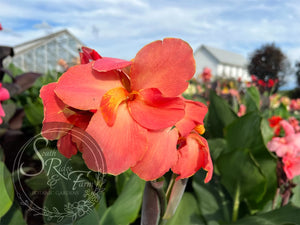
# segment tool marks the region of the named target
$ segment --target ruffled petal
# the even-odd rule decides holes
[[[177,160],[177,151],[176,147],[178,138],[178,132],[174,129],[167,128],[167,129],[161,131],[153,132],[148,132],[147,136],[149,144],[149,148],[143,157],[141,161],[138,162],[135,166],[131,168],[133,172],[137,174],[141,178],[147,181],[157,179],[162,176],[173,166],[174,166]]]
[[[132,62],[116,58],[104,57],[103,58],[96,60],[93,65],[93,69],[99,72],[107,72],[112,70],[121,69],[126,67],[132,64]]]
[[[188,82],[193,76],[195,72],[195,62],[192,48],[185,42],[180,39],[171,38],[167,38],[162,41],[156,41],[149,44],[142,48],[137,54],[131,66],[131,70],[130,74],[132,85],[132,89],[137,91],[141,89],[150,88],[157,88],[166,96],[172,97],[180,95],[188,86]]]
[[[129,113],[125,103],[124,103],[119,106],[115,122],[113,126],[108,126],[103,118],[101,111],[97,111],[92,118],[89,125],[86,130],[97,142],[101,149],[105,158],[107,169],[107,171],[102,171],[110,174],[117,175],[125,171],[136,164],[142,157],[147,150],[147,140],[146,136],[147,130],[143,128],[132,119]],[[97,163],[92,156],[90,152],[86,151],[86,146],[83,146],[82,153],[83,151],[83,157],[88,167],[93,170],[98,170],[99,168]]]
[[[209,148],[206,139],[197,134],[193,133],[188,136],[186,140],[186,144],[178,150],[178,156],[179,158],[176,164],[172,169],[173,172],[179,175],[176,179],[181,179],[189,177],[196,173],[200,168],[202,168],[207,171],[206,177],[204,181],[206,183],[210,181],[212,177],[213,171],[213,166],[209,151]]]
[[[182,137],[183,136],[187,136],[196,126],[204,124],[203,123],[203,121],[206,114],[208,110],[207,106],[206,106],[202,103],[189,100],[185,100],[185,114],[183,119],[176,123],[176,127],[179,131]]]
[[[102,73],[96,71],[92,69],[92,61],[91,63],[79,65],[72,67],[60,77],[55,92],[60,99],[66,104],[72,107],[77,109],[84,110],[99,109],[101,100],[103,95],[109,90],[113,88],[122,86],[118,73],[114,72],[114,71]]]
[[[77,149],[76,145],[72,140],[72,136],[71,129],[67,134],[63,136],[59,139],[57,143],[57,147],[60,153],[66,157],[69,158],[73,155],[76,155],[77,151]]]
[[[142,126],[148,129],[155,130],[163,129],[169,127],[174,126],[176,122],[183,118],[184,114],[184,109],[185,103],[181,98],[177,97],[164,97],[158,89],[153,88],[141,90],[135,97],[133,101],[128,101],[128,106],[130,110],[132,117]]]
[[[87,47],[82,47],[82,53],[78,53],[80,54],[80,58],[81,64],[86,64],[90,62],[91,61],[96,60],[102,58],[95,50]]]
[[[127,98],[128,94],[127,90],[121,87],[117,88],[115,88],[110,90],[103,95],[100,107],[104,119],[109,126],[111,126],[113,125],[116,118],[117,110],[119,105]]]
[[[42,133],[44,137],[50,140],[58,139],[61,135],[61,133],[60,129],[67,130],[72,128],[72,125],[68,123],[67,117],[63,112],[66,107],[66,105],[58,98],[54,92],[54,90],[56,87],[57,83],[50,83],[50,84],[43,86],[40,91],[40,96],[42,99],[44,106],[44,117],[43,124]]]
[[[268,142],[267,146],[270,151],[275,152],[277,156],[282,157],[287,153],[293,154],[292,153],[294,152],[294,148],[293,145],[290,144],[285,137],[273,137],[271,141]]]

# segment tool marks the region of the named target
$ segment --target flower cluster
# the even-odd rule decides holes
[[[293,125],[289,123],[289,121],[284,120],[276,118],[277,123],[278,122],[275,126],[283,128],[285,135],[282,137],[273,137],[271,141],[267,145],[270,151],[275,152],[278,157],[282,158],[283,165],[283,169],[288,179],[291,179],[296,176],[300,174],[300,135],[298,121],[292,120]]]
[[[207,171],[205,182],[209,181],[212,177],[213,167],[206,139],[201,136],[205,131],[203,121],[208,109],[203,103],[186,100],[180,96],[188,86],[188,82],[193,76],[195,72],[195,63],[191,47],[185,42],[179,39],[168,38],[161,41],[155,41],[145,46],[139,51],[134,59],[130,61],[100,56],[96,51],[85,47],[80,55],[81,64],[70,68],[64,73],[56,83],[50,83],[42,88],[40,94],[44,104],[43,135],[49,139],[58,139],[58,149],[65,157],[70,157],[80,151],[87,166],[91,169],[115,175],[119,174],[130,168],[135,173],[144,180],[153,180],[159,178],[171,169],[181,179],[191,176],[201,168]],[[76,128],[83,129],[94,138],[101,149],[106,161],[106,171],[102,171],[93,157],[87,150],[85,145],[72,135]],[[47,134],[48,122],[61,122],[69,124],[68,132]]]

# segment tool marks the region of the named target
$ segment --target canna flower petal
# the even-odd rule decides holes
[[[54,92],[55,89],[57,85],[57,83],[50,83],[50,84],[43,86],[40,91],[40,96],[43,102],[44,106],[44,116],[42,132],[43,136],[50,140],[54,140],[59,138],[61,136],[61,132],[45,132],[50,129],[55,128],[60,125],[67,126],[68,122],[67,117],[64,113],[63,111],[66,107],[66,105],[58,98]],[[73,125],[70,124],[69,129],[71,129]],[[62,125],[65,124],[67,125]]]
[[[88,133],[96,140],[102,151],[106,161],[107,171],[100,171],[102,172],[117,175],[125,171],[136,164],[143,156],[147,150],[147,130],[136,123],[132,118],[129,113],[125,103],[122,103],[118,108],[117,116],[113,126],[108,126],[103,118],[101,111],[97,111],[92,118],[86,131]],[[83,157],[88,167],[93,170],[97,170],[98,166],[93,157],[87,154],[84,146],[82,150],[83,153]]]
[[[295,133],[295,131],[293,127],[289,122],[285,120],[281,120],[279,123],[284,130],[285,132],[285,136],[287,136],[291,135]]]
[[[284,156],[282,160],[284,164],[284,166],[283,168],[287,176],[287,178],[291,180],[292,179],[296,176],[300,175],[300,156],[296,157],[292,155],[286,154],[288,155]]]
[[[109,126],[111,126],[113,125],[116,118],[118,107],[123,101],[127,99],[128,94],[127,90],[121,87],[117,88],[115,88],[110,90],[103,95],[100,107],[104,119]]]
[[[80,58],[81,64],[86,64],[90,62],[91,61],[98,60],[96,59],[101,59],[102,57],[93,49],[91,49],[87,47],[82,47],[82,52],[78,53],[80,54]]]
[[[99,72],[105,72],[113,70],[121,69],[126,67],[132,64],[132,62],[116,58],[104,57],[103,58],[96,60],[93,65],[93,69]]]
[[[148,139],[149,147],[142,159],[133,167],[131,168],[133,172],[137,174],[141,178],[145,180],[153,180],[157,179],[162,176],[167,172],[168,172],[171,167],[174,166],[177,161],[177,151],[176,147],[178,138],[178,132],[174,129],[167,128],[167,129],[160,131],[152,132],[148,132],[147,135]]]
[[[185,113],[184,118],[179,121],[175,125],[182,137],[183,136],[187,136],[196,126],[204,124],[203,123],[203,121],[205,116],[208,111],[208,110],[207,106],[202,103],[194,101],[189,100],[185,100]]]
[[[185,103],[181,98],[177,97],[164,97],[158,89],[152,88],[142,90],[134,96],[132,96],[133,100],[128,102],[128,106],[132,117],[142,126],[148,129],[155,130],[163,129],[172,126],[184,116],[184,109]]]
[[[69,158],[73,155],[76,155],[77,153],[77,147],[73,140],[71,130],[68,132],[57,141],[57,147],[60,153],[66,157]]]
[[[207,171],[206,177],[204,181],[206,183],[210,181],[212,177],[213,171],[213,166],[209,151],[209,148],[206,139],[199,135],[194,133],[192,133],[187,136],[186,141],[186,145],[182,146],[178,151],[178,156],[179,158],[175,166],[172,167],[172,171],[179,175],[175,180],[186,178],[191,176],[197,172],[201,168]]]
[[[92,62],[76,66],[72,67],[60,77],[55,92],[60,99],[66,104],[74,108],[82,110],[90,110],[99,109],[102,97],[107,91],[113,88],[122,86],[119,76],[117,72],[113,71],[102,73],[96,71],[92,69]]]
[[[189,85],[187,81],[191,79],[195,73],[195,62],[192,48],[185,42],[179,39],[173,38],[167,38],[162,41],[156,41],[149,44],[142,48],[137,54],[131,66],[130,74],[132,85],[132,90],[138,90],[156,87],[163,93],[163,95],[171,97],[180,95]]]

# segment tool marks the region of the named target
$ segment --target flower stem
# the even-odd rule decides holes
[[[236,194],[235,192],[233,207],[232,221],[235,222],[238,218],[239,208],[240,200],[239,202],[240,194],[240,189],[239,185],[237,185]]]

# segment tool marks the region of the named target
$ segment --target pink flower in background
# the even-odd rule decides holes
[[[292,155],[288,154],[287,155],[283,157],[283,159],[284,167],[283,168],[286,174],[288,179],[293,179],[293,177],[300,175],[300,155],[299,155],[296,157]]]
[[[299,121],[294,117],[290,117],[288,120],[288,121],[293,127],[296,133],[300,132],[300,130]]]
[[[0,31],[4,29],[3,28],[0,22]]]
[[[240,117],[243,116],[246,112],[246,106],[243,104],[241,104],[239,110],[240,111],[236,114]]]
[[[2,87],[2,83],[0,83],[0,123],[1,125],[3,121],[2,118],[3,117],[5,116],[5,113],[2,107],[1,102],[6,100],[10,98],[10,96],[8,90]],[[1,25],[0,23],[0,27],[1,29]]]
[[[300,99],[299,98],[297,99],[292,99],[290,104],[290,108],[293,110],[300,110]]]
[[[209,82],[210,81],[212,76],[211,71],[211,69],[207,67],[206,66],[203,70],[202,75],[201,76],[203,81],[205,82]]]
[[[285,132],[285,136],[283,137],[273,137],[271,141],[267,144],[268,149],[273,152],[275,152],[278,157],[281,157],[284,165],[283,169],[289,179],[291,179],[295,176],[300,175],[300,133],[295,133],[295,131],[293,127],[288,121],[284,120],[283,120],[279,123],[282,128],[283,128]]]

